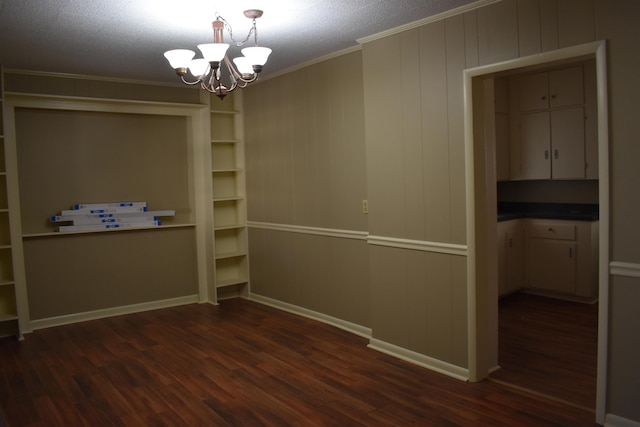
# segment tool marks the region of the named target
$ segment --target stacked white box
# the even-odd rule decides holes
[[[54,223],[66,222],[72,225],[60,225],[57,231],[64,232],[102,230],[114,230],[126,228],[144,228],[157,227],[161,225],[160,216],[175,216],[175,210],[169,210],[147,211],[147,202],[111,202],[109,203],[76,204],[71,210],[62,210],[59,215],[50,216],[50,221]]]

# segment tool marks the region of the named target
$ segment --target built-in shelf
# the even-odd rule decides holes
[[[18,320],[18,316],[16,315],[6,314],[0,313],[0,322],[6,322]]]
[[[211,167],[213,214],[215,282],[216,298],[221,299],[237,296],[249,296],[249,278],[246,221],[244,154],[241,94],[235,93],[222,104],[216,97],[210,97],[211,137]]]
[[[22,235],[23,239],[46,237],[61,237],[73,235],[84,234],[109,233],[143,231],[149,230],[153,231],[157,231],[175,228],[194,228],[196,224],[190,223],[188,224],[179,224],[163,225],[156,227],[134,227],[99,230],[85,230],[66,232],[56,232],[27,233]]]

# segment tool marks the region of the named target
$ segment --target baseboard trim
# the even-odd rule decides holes
[[[298,315],[325,323],[362,337],[369,339],[372,333],[371,329],[363,326],[308,309],[299,306],[284,302],[254,293],[250,293],[249,298],[250,300],[256,302]]]
[[[607,414],[605,418],[605,427],[640,427],[640,422],[635,421],[631,420],[615,415],[611,414]]]
[[[57,326],[110,317],[164,308],[195,303],[199,302],[198,295],[191,295],[187,296],[155,301],[116,307],[66,315],[40,319],[30,321],[30,331],[23,331],[28,333],[34,330]]]
[[[404,348],[372,338],[368,346],[370,348],[411,363],[463,381],[469,381],[469,376],[468,369],[459,367]]]

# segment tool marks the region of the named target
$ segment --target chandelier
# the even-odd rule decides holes
[[[194,59],[195,52],[187,49],[177,49],[166,51],[164,55],[176,72],[182,82],[188,85],[199,85],[202,89],[214,94],[221,99],[238,87],[243,88],[256,80],[272,49],[258,46],[258,39],[256,25],[256,19],[262,16],[263,10],[252,9],[244,11],[244,15],[252,21],[252,27],[244,40],[238,41],[234,39],[231,26],[216,12],[216,20],[212,22],[213,32],[213,43],[201,44],[197,46],[203,57]],[[241,49],[242,56],[233,59],[233,63],[228,59],[227,52],[230,45],[224,42],[224,32],[226,28],[232,42],[238,47],[243,46],[250,40],[253,34],[254,46]],[[228,75],[223,81],[224,68],[226,68]],[[188,71],[194,78],[186,77]]]

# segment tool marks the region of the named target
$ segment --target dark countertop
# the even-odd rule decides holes
[[[534,203],[512,202],[498,202],[498,222],[521,218],[557,219],[587,221],[597,221],[599,218],[599,209],[598,204],[583,204],[561,203]]]

